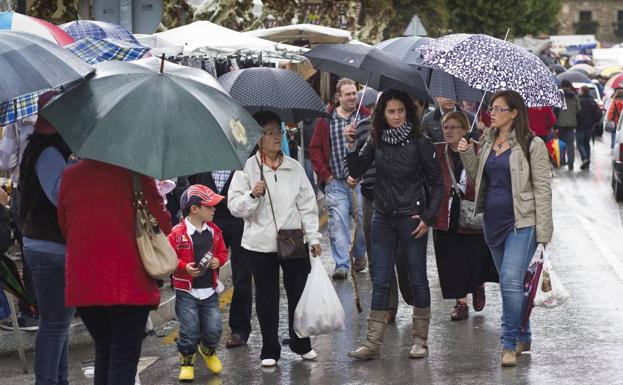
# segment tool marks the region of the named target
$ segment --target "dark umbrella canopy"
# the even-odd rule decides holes
[[[0,253],[0,290],[5,289],[6,290],[17,298],[28,304],[34,304],[34,300],[30,296],[23,286],[18,270],[14,262],[5,255]]]
[[[357,81],[379,91],[383,91],[391,88],[400,89],[421,100],[431,101],[426,86],[415,68],[403,63],[373,47],[351,44],[328,44],[318,46],[304,54],[311,62],[316,69],[328,72]]]
[[[8,31],[0,31],[0,68],[1,73],[0,80],[0,101],[7,101],[23,95],[62,86],[85,77],[94,72],[94,68],[85,63],[72,53],[45,39],[28,33]]]
[[[396,57],[403,61],[409,56],[416,54],[419,55],[414,49],[417,48],[434,40],[434,39],[426,37],[410,36],[400,37],[385,40],[375,45],[374,47],[381,50],[386,53]]]
[[[556,75],[557,79],[561,81],[566,80],[573,83],[575,82],[582,83],[590,83],[591,81],[589,77],[587,75],[582,72],[578,71],[566,71],[566,72]]]
[[[549,69],[556,74],[558,74],[566,72],[566,68],[559,64],[552,64],[548,66]]]
[[[327,112],[321,99],[311,86],[298,74],[289,70],[263,67],[245,69],[228,73],[222,76],[218,80],[233,99],[242,105],[251,113],[263,110],[269,110],[275,112],[286,122],[297,122],[308,119],[323,116],[328,116]]]
[[[106,62],[97,66],[97,76],[65,92],[50,103],[41,112],[61,134],[74,153],[83,158],[92,159],[120,166],[159,179],[164,179],[222,169],[241,169],[262,134],[261,129],[247,111],[227,95],[215,79],[203,71],[166,62],[163,73],[159,73],[160,61],[154,58],[130,62]]]

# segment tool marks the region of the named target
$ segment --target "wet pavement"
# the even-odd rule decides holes
[[[609,146],[597,140],[590,171],[579,171],[556,170],[553,185],[555,234],[549,249],[555,270],[571,294],[569,301],[561,307],[553,309],[536,308],[532,315],[533,335],[532,353],[520,356],[517,368],[500,368],[499,322],[501,313],[500,297],[496,284],[487,284],[487,305],[481,313],[472,312],[466,321],[450,322],[453,301],[441,298],[431,239],[429,243],[428,269],[432,298],[432,313],[429,358],[414,360],[407,358],[410,345],[411,309],[402,301],[395,324],[387,329],[381,359],[359,363],[345,355],[365,337],[367,310],[369,306],[371,287],[367,272],[357,274],[364,313],[358,314],[354,305],[351,279],[334,283],[347,315],[347,331],[313,338],[312,343],[319,356],[317,362],[304,362],[284,346],[278,367],[273,370],[261,370],[259,357],[261,342],[257,320],[253,318],[253,331],[247,347],[228,350],[223,347],[219,353],[226,370],[219,376],[212,376],[199,361],[195,383],[222,384],[565,384],[623,384],[620,374],[623,358],[623,206],[615,202],[610,185],[611,167]],[[145,341],[140,376],[141,384],[176,384],[178,367],[174,339],[177,325],[173,322],[158,330],[159,336],[148,336]],[[89,384],[83,369],[91,365],[92,353],[90,347],[71,349],[71,384]],[[0,384],[29,384],[34,382],[32,375],[21,375],[17,357],[0,357]],[[223,345],[229,334],[227,323],[227,294],[223,299]],[[328,244],[325,240],[323,260],[328,273],[333,271]],[[287,337],[287,314],[284,307],[281,313],[281,336]],[[282,301],[285,305],[285,295],[282,290]]]

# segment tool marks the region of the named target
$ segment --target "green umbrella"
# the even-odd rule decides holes
[[[3,288],[16,297],[28,304],[34,304],[34,301],[25,289],[20,278],[18,270],[14,262],[5,255],[0,253],[0,290]]]
[[[159,179],[164,179],[222,169],[241,169],[263,131],[247,111],[227,95],[215,79],[204,71],[150,58],[131,62],[106,62],[98,65],[95,77],[68,90],[56,98],[43,109],[41,114],[56,128],[76,155],[82,158],[92,159],[120,166]]]

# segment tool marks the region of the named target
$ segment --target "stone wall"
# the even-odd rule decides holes
[[[619,28],[617,24],[619,11],[623,12],[623,0],[593,0],[589,1],[583,0],[561,0],[561,12],[559,18],[559,23],[558,34],[577,34],[578,28],[583,28],[585,32],[593,34],[589,31],[594,28],[597,40],[604,42],[619,42],[623,41],[623,19]],[[580,11],[588,11],[592,12],[592,23],[584,23],[580,22]],[[617,27],[621,30],[617,37]]]

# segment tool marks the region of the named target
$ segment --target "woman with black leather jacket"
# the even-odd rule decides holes
[[[428,229],[436,217],[441,202],[443,180],[433,144],[423,133],[410,97],[402,91],[388,90],[382,94],[372,119],[372,131],[366,143],[359,153],[355,153],[355,130],[345,130],[349,152],[347,158],[350,176],[357,180],[374,162],[377,168],[374,201],[374,213],[371,227],[372,255],[374,267],[372,300],[366,341],[355,351],[350,352],[349,356],[360,359],[378,358],[388,317],[388,301],[391,276],[393,272],[396,245],[399,241],[403,249],[408,270],[409,280],[414,299],[411,358],[425,357],[428,353],[427,341],[430,316],[430,292],[426,271],[426,252]]]

